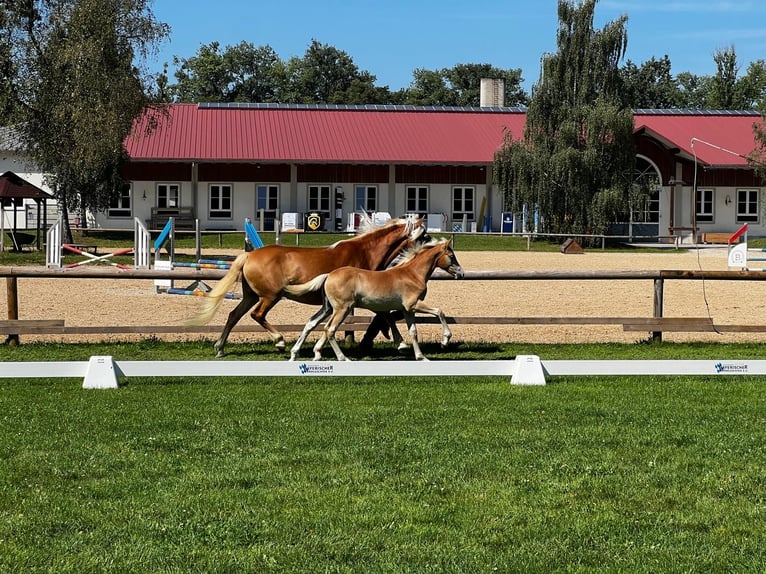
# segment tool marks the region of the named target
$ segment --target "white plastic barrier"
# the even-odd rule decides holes
[[[120,377],[377,377],[476,376],[508,376],[513,385],[546,385],[546,376],[693,376],[766,375],[766,360],[541,360],[537,355],[519,355],[514,360],[400,361],[295,361],[116,361],[110,356],[94,356],[88,361],[58,362],[3,362],[0,378],[84,378],[83,388],[117,388]]]

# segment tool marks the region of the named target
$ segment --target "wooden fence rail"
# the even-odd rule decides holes
[[[622,325],[624,331],[648,331],[654,340],[662,341],[662,331],[707,332],[766,332],[766,325],[726,325],[714,324],[710,317],[663,317],[664,282],[669,280],[766,281],[766,273],[759,271],[725,271],[679,270],[543,271],[498,270],[494,271],[467,271],[461,281],[495,281],[552,280],[569,281],[592,280],[606,281],[621,280],[653,281],[653,313],[651,317],[555,317],[449,317],[448,322],[456,324],[519,325]],[[52,269],[28,266],[0,266],[0,277],[6,277],[8,321],[0,321],[0,334],[8,335],[7,342],[18,342],[19,334],[54,334],[71,335],[100,334],[219,333],[222,327],[218,325],[196,326],[171,325],[125,326],[66,326],[62,320],[18,320],[18,278],[100,279],[160,279],[210,281],[222,278],[227,270],[182,268],[173,270],[150,269],[146,270],[85,267],[70,269]],[[367,316],[348,317],[343,330],[354,331],[365,330],[369,320]],[[255,325],[243,325],[235,327],[234,332],[263,332],[262,327]],[[276,326],[283,331],[301,331],[304,324]],[[436,272],[431,280],[455,280],[446,273]],[[436,318],[418,317],[420,323],[436,323]]]

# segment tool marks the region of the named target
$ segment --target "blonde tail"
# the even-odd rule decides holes
[[[294,285],[289,285],[285,286],[284,290],[287,295],[291,297],[299,297],[311,292],[320,290],[323,286],[328,275],[326,272],[325,274],[321,274],[306,283]]]
[[[242,274],[242,270],[248,258],[248,253],[246,252],[241,254],[233,261],[230,269],[227,273],[204,298],[202,309],[196,316],[186,321],[186,325],[204,325],[210,322],[221,303],[224,297],[240,279]]]

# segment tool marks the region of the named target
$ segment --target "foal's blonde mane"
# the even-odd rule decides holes
[[[389,267],[394,267],[402,265],[411,260],[419,253],[425,249],[450,242],[448,238],[446,239],[432,239],[427,242],[413,245],[401,251],[393,261]]]

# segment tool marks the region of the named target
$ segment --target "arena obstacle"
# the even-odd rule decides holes
[[[119,379],[134,377],[238,377],[242,378],[281,377],[391,377],[498,376],[510,377],[510,383],[516,385],[537,386],[546,385],[546,377],[555,376],[699,376],[766,375],[766,360],[541,360],[537,355],[518,355],[514,360],[400,361],[295,361],[116,361],[110,356],[92,356],[89,361],[55,362],[4,362],[0,378],[26,379],[33,378],[83,378],[83,388],[94,389],[119,388]]]
[[[129,248],[122,248],[110,253],[99,255],[89,252],[82,246],[62,243],[63,221],[60,216],[57,221],[46,231],[46,267],[58,269],[65,268],[74,268],[95,263],[104,263],[122,269],[130,269],[130,266],[110,261],[113,257],[134,254],[134,269],[149,269],[149,233],[138,218],[134,218],[134,246]],[[85,260],[62,266],[63,252],[65,251],[86,257]]]
[[[231,266],[231,261],[221,260],[202,259],[199,255],[201,250],[199,219],[195,223],[197,239],[197,262],[184,262],[174,261],[175,247],[175,230],[172,216],[167,222],[154,244],[155,256],[155,268],[172,270],[174,268],[215,269],[229,270]],[[155,280],[155,291],[170,294],[193,296],[203,296],[212,289],[203,280],[196,280],[191,284],[183,288],[175,287],[172,280]],[[247,217],[244,221],[245,241],[245,250],[248,251],[262,247],[264,244],[252,222]],[[162,260],[160,253],[167,242],[168,260]],[[239,294],[227,293],[224,297],[228,299],[240,298]]]
[[[744,223],[742,227],[729,237],[728,242],[728,267],[730,270],[735,269],[748,270],[748,255],[747,238],[748,224]],[[739,241],[742,236],[743,240]]]
[[[750,262],[760,262],[761,266],[766,260],[766,249],[749,249],[747,242],[748,223],[746,223],[730,237],[728,241],[729,248],[728,257],[728,269],[738,269],[746,271],[766,271],[764,268],[758,269],[751,269]],[[761,255],[751,255],[751,253],[757,253]],[[744,237],[741,241],[739,237]]]

